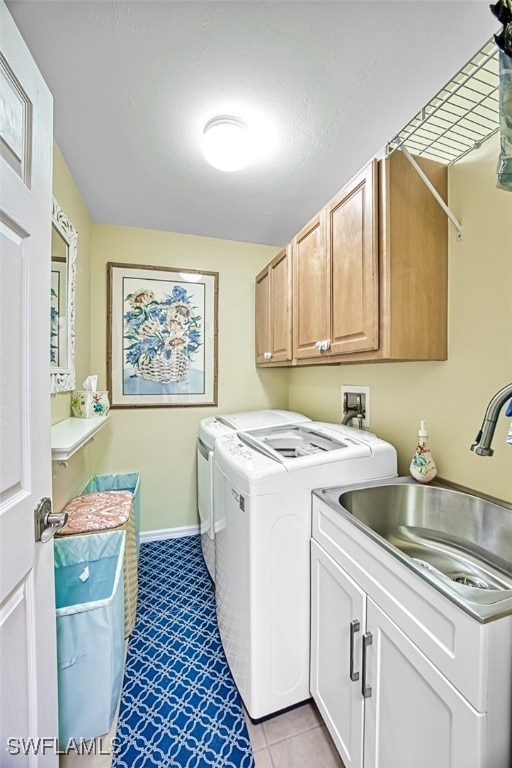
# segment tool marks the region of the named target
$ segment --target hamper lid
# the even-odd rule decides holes
[[[68,514],[68,520],[66,525],[57,531],[61,535],[109,529],[125,524],[128,520],[133,502],[133,492],[125,491],[102,491],[84,494],[72,499],[65,507],[63,512]]]

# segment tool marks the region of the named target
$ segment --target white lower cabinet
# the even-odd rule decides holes
[[[365,701],[364,756],[364,768],[476,768],[481,762],[486,715],[476,712],[383,611],[368,598],[366,637],[372,640],[366,651],[366,678],[371,689]]]
[[[487,746],[486,714],[478,712],[456,689],[422,651],[367,593],[317,542],[312,540],[311,691],[346,768],[508,768],[510,761],[503,762],[503,754],[493,757],[493,750]],[[480,651],[475,647],[476,658]]]
[[[346,768],[356,768],[363,765],[363,749],[365,701],[361,694],[360,660],[361,656],[361,631],[366,626],[366,594],[322,549],[316,542],[312,540],[311,597],[311,660],[310,683],[312,695],[335,743]]]

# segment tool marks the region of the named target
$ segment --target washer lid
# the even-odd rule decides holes
[[[309,418],[299,413],[282,410],[262,410],[256,411],[244,412],[208,417],[200,421],[199,437],[208,448],[212,449],[217,438],[230,434],[234,431],[266,427],[283,424],[303,422],[310,422]]]
[[[339,437],[320,426],[316,428],[312,421],[311,426],[304,424],[284,425],[238,433],[238,438],[256,450],[285,465],[291,472],[295,467],[295,463],[302,466],[358,456],[371,454],[371,450],[368,445],[340,433]],[[328,455],[332,452],[339,452],[335,455]],[[345,452],[340,456],[339,451]]]

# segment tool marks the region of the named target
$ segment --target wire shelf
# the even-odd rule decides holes
[[[388,154],[404,146],[413,154],[429,158],[448,164],[453,163],[478,146],[499,129],[499,52],[493,38],[475,55],[387,145]]]

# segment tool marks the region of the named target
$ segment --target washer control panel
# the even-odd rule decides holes
[[[237,435],[233,435],[223,440],[223,448],[228,454],[248,460],[252,460],[254,457],[253,451],[240,441]]]

